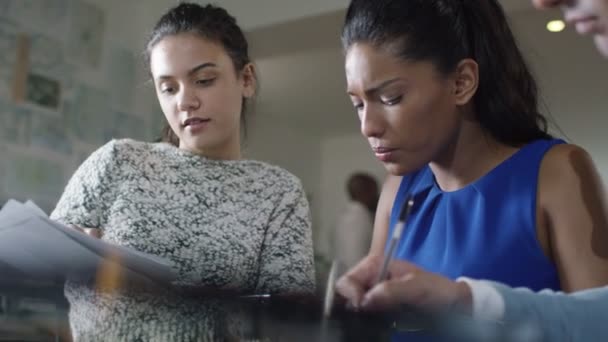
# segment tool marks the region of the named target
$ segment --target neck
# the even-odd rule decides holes
[[[518,148],[505,145],[497,141],[481,128],[478,122],[466,120],[463,124],[458,134],[453,141],[435,160],[430,163],[431,169],[440,188],[445,191],[454,191],[460,189],[482,177],[517,151]]]
[[[209,159],[218,160],[238,160],[242,158],[240,145],[240,141],[236,140],[229,143],[228,144],[215,147],[200,148],[195,146],[193,147],[183,145],[181,141],[180,142],[179,148],[201,156]]]

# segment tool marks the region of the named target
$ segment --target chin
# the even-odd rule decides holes
[[[187,139],[189,140],[181,140],[183,141],[186,148],[193,151],[203,151],[208,149],[209,145],[207,142],[191,139]]]
[[[384,166],[388,173],[395,176],[404,176],[416,171],[422,168],[422,166],[416,167],[408,166],[396,163],[384,163]]]

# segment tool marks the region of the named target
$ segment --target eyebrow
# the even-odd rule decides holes
[[[211,62],[207,62],[198,65],[188,71],[187,75],[190,76],[203,69],[217,67],[217,64]],[[160,75],[160,76],[156,78],[160,80],[169,79],[173,77],[169,75]]]
[[[388,86],[396,82],[402,80],[398,77],[397,77],[382,82],[376,85],[365,90],[364,93],[369,96],[374,94],[378,92],[383,88]],[[347,89],[347,93],[350,95],[354,95],[352,92]]]

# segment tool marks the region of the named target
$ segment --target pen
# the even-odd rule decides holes
[[[328,318],[331,314],[332,307],[334,303],[335,289],[336,277],[337,279],[338,264],[336,260],[334,260],[331,265],[330,271],[328,277],[326,288],[326,291],[323,304],[323,317]]]
[[[376,283],[379,283],[385,280],[388,274],[388,266],[390,262],[393,258],[398,244],[401,238],[403,231],[412,208],[414,203],[413,197],[409,196],[399,215],[398,221],[392,235],[387,252],[385,254],[382,267],[378,278]]]

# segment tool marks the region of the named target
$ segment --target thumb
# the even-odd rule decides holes
[[[102,233],[100,229],[94,228],[83,228],[83,229],[86,234],[96,238],[100,238],[102,237]]]
[[[391,279],[396,278],[402,277],[406,275],[418,272],[420,269],[414,264],[404,260],[399,260],[395,259],[390,262],[388,266],[388,269]]]
[[[364,295],[361,302],[361,307],[366,310],[377,311],[383,311],[389,309],[392,305],[394,301],[393,295],[390,289],[387,285],[388,282],[383,282],[375,286]]]
[[[81,232],[93,237],[97,238],[101,238],[102,234],[101,230],[96,228],[91,228],[83,227],[76,225],[70,225],[70,227]]]

